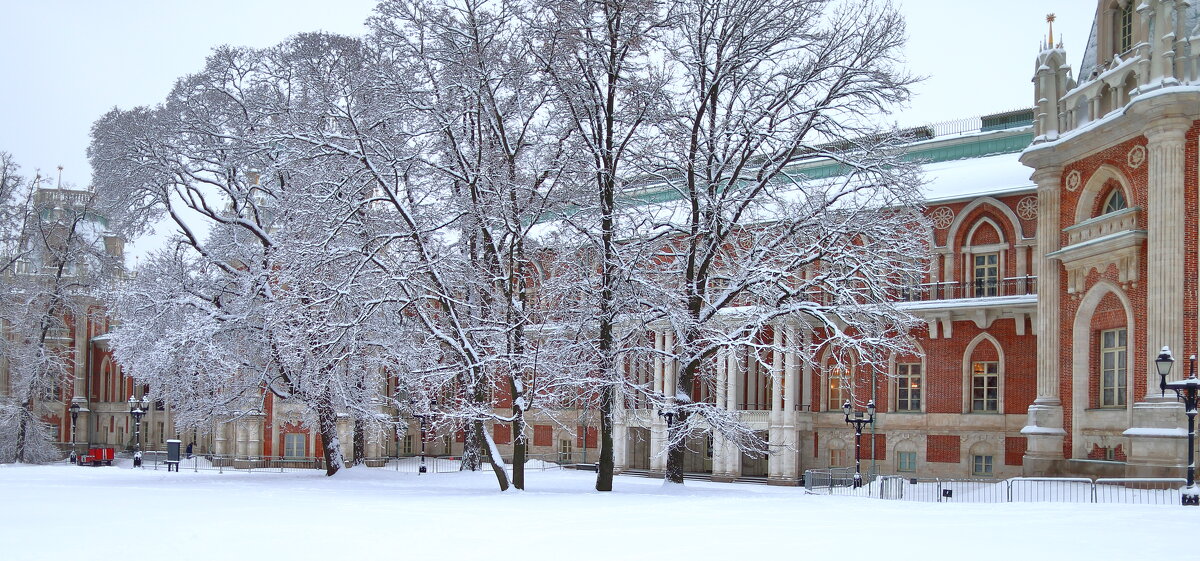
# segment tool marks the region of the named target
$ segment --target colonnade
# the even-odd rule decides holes
[[[800,432],[812,432],[812,422],[806,413],[812,408],[812,392],[803,389],[812,387],[813,368],[799,359],[795,349],[809,347],[812,343],[811,333],[791,325],[772,325],[769,352],[760,352],[756,346],[726,346],[719,349],[712,360],[715,368],[715,382],[701,397],[720,408],[738,412],[741,421],[750,428],[764,434],[770,445],[766,474],[771,481],[795,482],[802,470],[799,460]],[[649,470],[661,473],[666,467],[667,418],[642,399],[618,400],[615,413],[614,438],[616,445],[614,457],[617,469],[622,470],[642,463],[629,455],[649,449]],[[660,330],[652,333],[652,352],[639,355],[649,368],[627,353],[618,358],[618,369],[630,375],[632,383],[644,385],[653,395],[665,396],[691,390],[678,388],[679,364],[670,358],[675,355],[675,334]],[[690,452],[705,455],[703,464],[695,459],[684,467],[686,471],[711,471],[714,480],[730,480],[744,475],[743,454],[736,444],[718,434],[713,434],[709,444]],[[643,437],[648,428],[649,446],[638,446],[634,440]]]

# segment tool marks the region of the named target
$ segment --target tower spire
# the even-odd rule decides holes
[[[1046,20],[1049,25],[1049,31],[1047,49],[1054,49],[1053,23],[1056,19],[1056,15],[1053,13],[1051,13],[1046,16]]]

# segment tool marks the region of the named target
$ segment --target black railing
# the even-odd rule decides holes
[[[998,279],[980,279],[976,281],[927,283],[900,290],[899,301],[929,301],[1034,295],[1037,295],[1037,276],[1023,276]]]

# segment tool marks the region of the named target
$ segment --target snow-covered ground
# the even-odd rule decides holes
[[[42,559],[298,560],[317,559],[483,559],[730,560],[879,558],[891,560],[992,559],[1187,559],[1181,547],[1200,523],[1200,508],[1107,504],[960,504],[899,502],[848,497],[805,495],[802,488],[690,482],[681,488],[641,477],[617,477],[615,493],[592,492],[594,474],[570,471],[530,471],[525,492],[498,493],[490,473],[411,474],[384,469],[352,468],[330,479],[318,471],[286,473],[204,472],[171,473],[120,466],[95,468],[59,464],[48,466],[0,465],[0,559],[15,561]]]

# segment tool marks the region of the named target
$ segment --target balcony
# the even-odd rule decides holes
[[[1026,276],[1005,278],[993,281],[984,281],[924,283],[901,291],[898,301],[905,302],[925,302],[949,300],[974,299],[1023,296],[1034,296],[1037,292],[1037,276]]]

